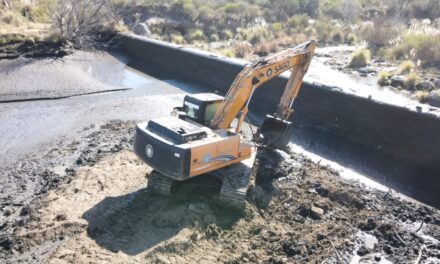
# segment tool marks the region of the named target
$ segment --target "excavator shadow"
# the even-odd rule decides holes
[[[123,196],[115,197],[107,197],[82,215],[88,223],[87,233],[89,237],[102,247],[113,252],[122,252],[129,255],[137,255],[144,252],[161,243],[179,236],[188,236],[188,232],[205,232],[212,223],[222,229],[228,229],[242,217],[242,212],[229,210],[218,205],[215,201],[215,196],[220,189],[220,182],[215,176],[209,176],[198,177],[190,181],[174,184],[171,197],[164,197],[151,194],[145,188]]]

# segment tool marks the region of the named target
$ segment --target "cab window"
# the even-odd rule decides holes
[[[185,102],[184,105],[184,110],[185,112],[190,118],[197,119],[199,110],[199,106],[195,104],[189,102]]]
[[[218,103],[212,103],[207,105],[205,110],[204,121],[205,124],[209,124],[211,120],[212,120],[214,116],[216,111],[218,108],[220,104],[220,102],[216,102]]]

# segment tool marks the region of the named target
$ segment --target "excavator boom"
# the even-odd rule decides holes
[[[287,143],[285,139],[290,133],[290,122],[287,121],[293,111],[292,107],[294,100],[298,94],[305,74],[307,71],[314,53],[316,45],[314,41],[310,41],[302,45],[278,53],[260,60],[244,69],[237,77],[231,86],[223,102],[217,110],[211,123],[211,128],[228,130],[232,122],[237,116],[241,112],[235,133],[238,133],[248,111],[248,107],[254,91],[263,84],[285,72],[290,70],[291,74],[277,108],[274,116],[268,116],[261,127],[260,132],[264,139],[265,143],[276,146],[281,146]]]

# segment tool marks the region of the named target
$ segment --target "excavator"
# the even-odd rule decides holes
[[[149,176],[147,189],[155,194],[170,195],[172,184],[176,181],[182,181],[208,173],[221,178],[222,184],[218,200],[227,205],[236,208],[243,208],[256,151],[253,145],[242,138],[240,134],[245,118],[248,113],[250,103],[255,91],[265,83],[285,72],[290,70],[291,74],[274,115],[267,115],[259,129],[258,133],[261,145],[276,148],[284,148],[288,142],[291,134],[292,124],[288,120],[293,112],[292,105],[299,92],[303,80],[312,59],[316,45],[313,40],[293,48],[290,48],[258,60],[244,68],[238,75],[230,87],[225,97],[212,93],[193,94],[185,96],[183,106],[174,108],[172,115],[168,117],[160,118],[137,124],[136,129],[134,148],[136,155],[154,170]]]

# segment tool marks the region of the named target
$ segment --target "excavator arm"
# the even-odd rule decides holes
[[[289,70],[293,71],[292,72],[279,103],[275,115],[275,119],[287,120],[293,111],[292,106],[294,100],[298,94],[304,76],[307,71],[313,56],[316,45],[314,41],[310,41],[304,44],[278,53],[262,59],[245,68],[236,78],[220,106],[217,110],[211,123],[211,127],[215,129],[222,129],[226,130],[230,128],[232,122],[237,116],[241,112],[236,129],[237,134],[240,130],[241,126],[248,111],[248,107],[254,91],[259,87],[270,80]]]

